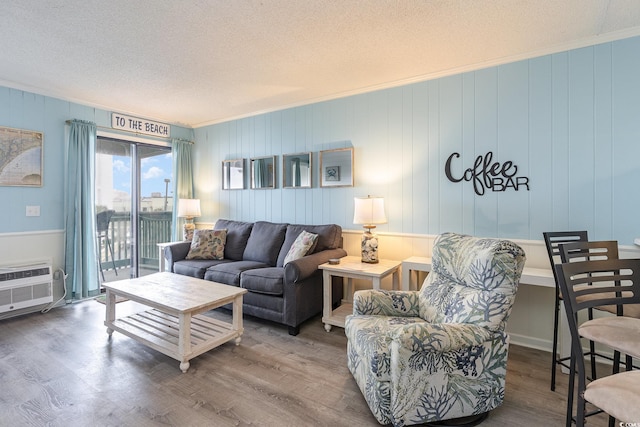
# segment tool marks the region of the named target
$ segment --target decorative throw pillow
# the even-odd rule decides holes
[[[213,230],[195,229],[189,252],[186,257],[187,260],[195,259],[206,260],[219,260],[224,259],[224,248],[226,240],[227,229]]]
[[[287,254],[284,260],[283,264],[285,265],[289,262],[303,257],[311,251],[313,247],[316,243],[318,235],[303,230],[298,236],[292,245]]]

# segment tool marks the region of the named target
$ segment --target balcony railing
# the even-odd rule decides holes
[[[172,212],[143,212],[139,214],[138,233],[139,267],[157,270],[159,264],[157,243],[172,241],[171,231]],[[119,269],[132,267],[133,243],[132,237],[131,216],[130,212],[117,212],[111,218],[109,225],[108,234],[113,250],[113,261],[104,241],[100,242],[99,251],[100,262],[103,270],[107,271],[115,267]]]

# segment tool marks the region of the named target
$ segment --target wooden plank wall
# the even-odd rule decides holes
[[[196,129],[196,194],[202,199],[205,222],[221,218],[300,223],[338,223],[346,229],[359,229],[352,222],[354,196],[376,195],[385,197],[388,223],[378,227],[379,231],[395,233],[434,234],[445,231],[540,241],[543,230],[586,229],[594,239],[616,239],[628,245],[640,234],[640,195],[635,188],[640,181],[640,120],[640,81],[640,38],[636,37],[409,85],[273,112]],[[476,158],[491,151],[495,162],[511,161],[518,166],[517,176],[527,178],[530,191],[523,187],[499,192],[489,190],[482,196],[475,194],[471,182],[452,183],[445,176],[444,164],[453,151],[462,154],[454,163],[453,173],[460,177]],[[221,190],[221,160],[259,157],[277,155],[277,188],[273,190]],[[319,188],[318,181],[319,151],[352,146],[355,152],[355,187]],[[281,168],[282,154],[313,151],[314,172],[312,189],[282,189]]]

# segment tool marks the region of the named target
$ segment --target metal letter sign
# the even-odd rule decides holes
[[[120,129],[131,132],[159,137],[170,138],[170,125],[158,122],[151,121],[144,119],[129,116],[116,113],[112,113],[112,128],[116,129]]]
[[[485,189],[490,189],[494,192],[503,192],[510,188],[517,191],[523,186],[529,192],[529,177],[517,177],[518,167],[511,161],[507,161],[502,164],[499,162],[492,162],[493,154],[490,150],[483,156],[478,156],[475,160],[473,166],[466,169],[461,177],[457,178],[453,176],[451,168],[452,161],[460,157],[460,154],[456,152],[452,153],[448,158],[445,165],[445,174],[450,181],[456,183],[462,181],[472,181],[475,193],[478,195],[485,195]]]

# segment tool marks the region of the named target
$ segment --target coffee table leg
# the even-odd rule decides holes
[[[105,323],[108,325],[112,325],[115,320],[115,306],[116,296],[111,290],[107,289],[105,297],[106,314]],[[107,326],[107,334],[111,336],[114,331],[111,327]]]
[[[185,359],[186,355],[191,352],[190,331],[191,333],[191,313],[182,313],[178,315],[179,321],[179,339],[178,348],[179,358],[183,360],[180,364],[180,368],[183,373],[186,373],[190,365],[189,361]]]
[[[235,344],[239,345],[241,341],[241,336],[243,333],[243,323],[242,300],[243,300],[242,295],[239,295],[234,298],[232,311],[232,315],[233,329],[239,334],[235,340]]]

